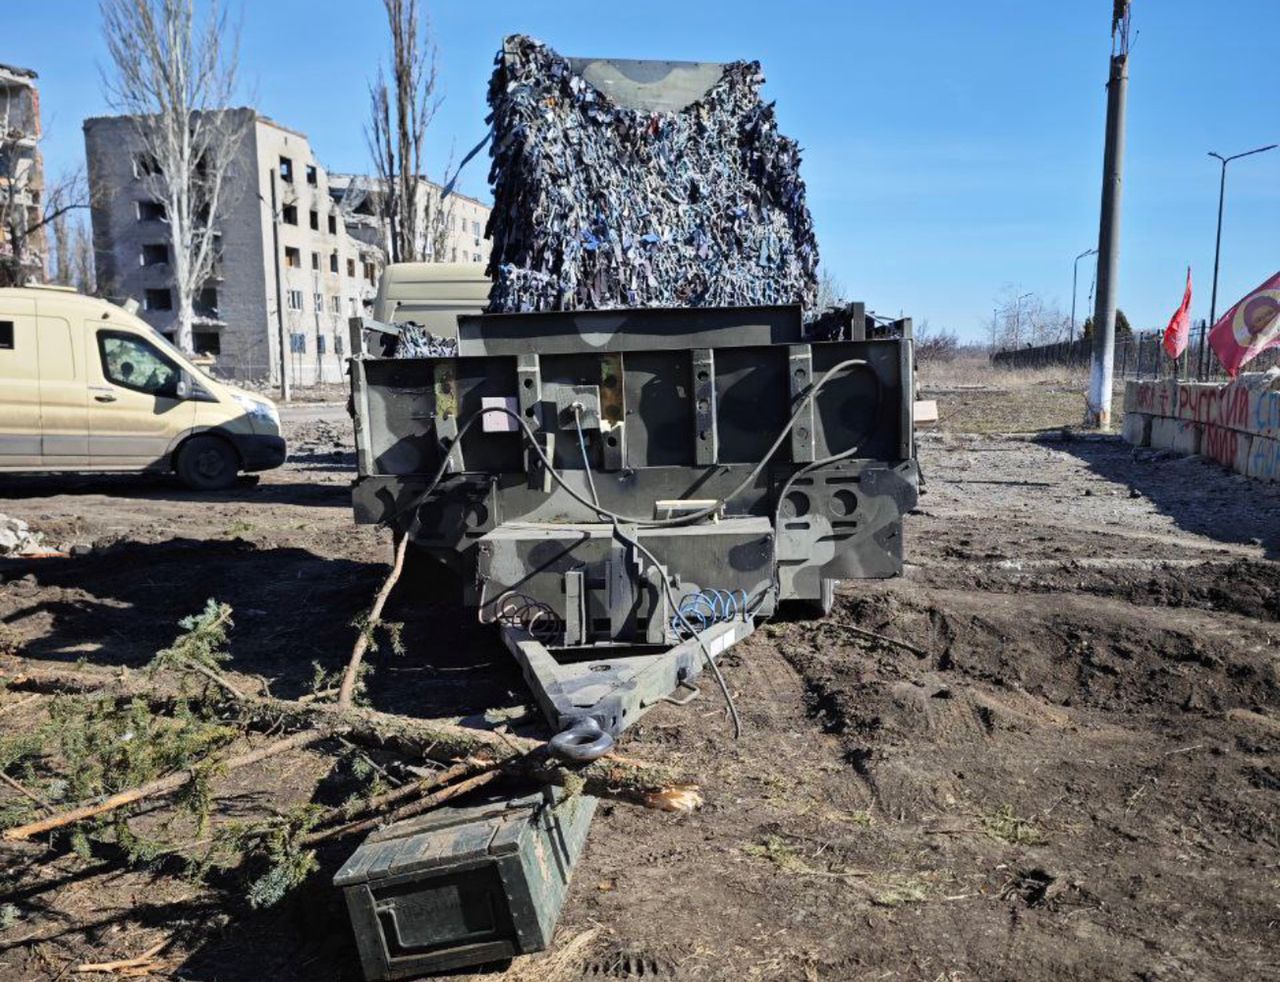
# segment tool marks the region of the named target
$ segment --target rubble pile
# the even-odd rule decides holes
[[[0,556],[19,556],[36,554],[45,551],[42,534],[31,530],[27,522],[0,513]]]
[[[811,307],[816,296],[817,247],[799,168],[798,144],[778,133],[773,107],[759,98],[763,79],[758,62],[733,62],[701,98],[677,112],[621,107],[572,69],[570,63],[538,40],[513,35],[499,55],[489,90],[494,135],[490,178],[495,198],[487,232],[492,239],[490,312],[793,303]]]

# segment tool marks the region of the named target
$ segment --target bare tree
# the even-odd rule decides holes
[[[70,237],[67,213],[63,212],[53,220],[52,225],[55,246],[54,249],[55,267],[53,274],[53,282],[62,285],[69,285],[71,281],[70,250]]]
[[[104,32],[115,73],[106,82],[114,108],[135,119],[140,152],[136,166],[153,194],[164,204],[170,239],[170,259],[177,312],[174,341],[183,352],[193,353],[194,302],[214,269],[217,249],[216,219],[226,202],[228,175],[248,125],[249,114],[228,108],[236,87],[239,33],[229,30],[225,14],[213,0],[203,24],[196,24],[194,0],[100,0]]]
[[[960,351],[960,341],[955,332],[944,329],[934,329],[930,324],[928,319],[922,319],[914,328],[914,350],[918,361],[953,361]]]
[[[998,301],[992,325],[993,350],[1005,350],[1053,343],[1068,339],[1070,331],[1070,320],[1056,304],[1033,292],[1027,293],[1012,284],[1006,284]]]
[[[383,0],[391,33],[391,86],[382,67],[370,89],[370,121],[365,133],[381,188],[378,200],[389,243],[391,262],[422,261],[436,236],[433,223],[440,210],[426,188],[424,153],[426,134],[444,98],[438,92],[437,50],[428,21],[419,17],[418,0]]]
[[[0,286],[21,286],[41,276],[48,256],[32,251],[52,231],[56,234],[58,226],[73,209],[87,207],[88,197],[83,172],[78,170],[50,184],[44,184],[38,144],[40,138],[33,108],[24,98],[0,92]]]
[[[83,221],[77,221],[72,238],[72,258],[73,282],[78,292],[87,295],[95,295],[97,289],[93,245],[91,235]]]
[[[846,302],[844,284],[831,273],[831,269],[824,263],[819,266],[818,273],[818,287],[815,308],[819,312],[832,308],[843,306]]]

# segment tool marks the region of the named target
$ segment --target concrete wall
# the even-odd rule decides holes
[[[1260,480],[1280,480],[1280,368],[1263,373],[1246,373],[1227,383],[1179,382],[1175,380],[1143,380],[1126,382],[1123,438],[1132,445],[1164,449],[1186,455],[1201,454],[1235,471]]]

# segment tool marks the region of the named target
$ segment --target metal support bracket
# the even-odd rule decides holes
[[[601,357],[600,409],[600,424],[603,440],[602,446],[603,470],[614,472],[622,470],[625,466],[626,457],[625,396],[623,381],[623,353],[607,353]]]
[[[535,353],[527,353],[517,356],[517,384],[518,409],[548,459],[553,459],[554,447],[554,435],[544,428],[542,416],[543,391],[539,355]],[[529,489],[550,493],[552,489],[552,477],[533,448],[526,445],[524,449],[526,471]]]
[[[458,442],[458,402],[456,378],[456,363],[452,360],[437,360],[432,365],[434,384],[436,436],[443,454],[448,456],[448,472],[459,473],[465,469],[461,446]]]
[[[693,394],[695,410],[695,457],[697,465],[713,465],[718,462],[719,456],[715,378],[714,349],[699,348],[692,351]]]
[[[796,463],[810,463],[815,459],[814,454],[813,400],[805,397],[813,385],[811,348],[808,344],[789,345],[789,372],[791,403],[793,410],[802,399],[804,404],[790,432],[792,461]]]

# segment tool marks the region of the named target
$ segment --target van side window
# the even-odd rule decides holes
[[[0,350],[14,350],[14,323],[11,321],[0,321]]]
[[[159,350],[142,339],[132,335],[98,332],[98,343],[105,377],[113,383],[136,391],[157,395],[176,395],[179,369],[161,354]]]

